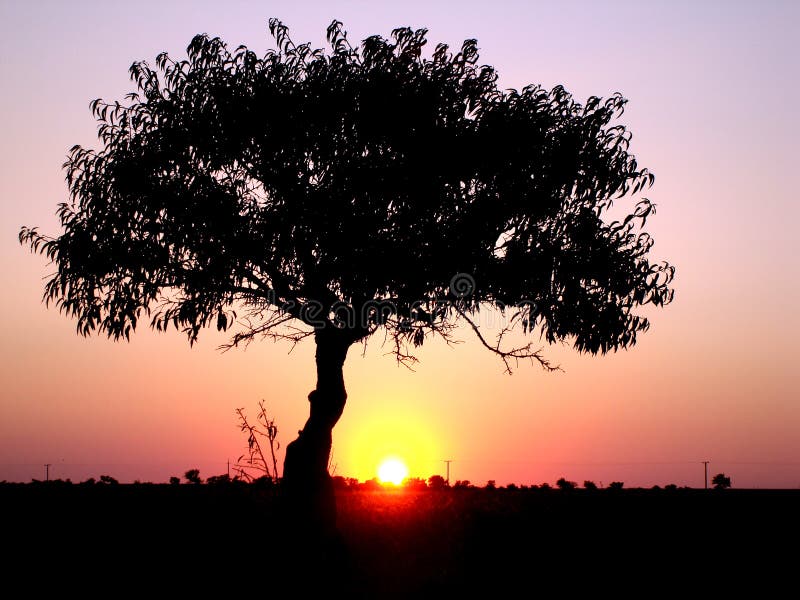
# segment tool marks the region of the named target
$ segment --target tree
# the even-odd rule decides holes
[[[477,40],[468,39],[456,53],[440,43],[425,57],[426,29],[397,28],[388,40],[374,34],[354,47],[336,20],[327,29],[330,51],[294,44],[280,20],[268,22],[278,47],[261,57],[243,46],[231,52],[222,40],[198,34],[190,43],[185,61],[158,54],[154,67],[139,61],[129,69],[137,88],[121,102],[92,101],[91,108],[99,123],[100,150],[72,147],[65,165],[70,198],[57,208],[62,230],[55,238],[23,226],[19,240],[52,260],[56,271],[45,284],[45,300],[76,320],[79,334],[100,333],[126,340],[143,319],[159,332],[174,327],[194,342],[205,326],[233,333],[227,349],[263,337],[316,342],[316,388],[309,393],[310,415],[298,438],[287,446],[283,483],[296,498],[309,498],[308,514],[332,511],[328,463],[332,433],[348,398],[341,370],[350,347],[383,330],[399,362],[413,363],[414,349],[433,336],[450,341],[460,323],[510,369],[528,359],[548,370],[557,369],[530,340],[509,345],[507,334],[513,330],[551,343],[570,341],[579,352],[604,353],[632,346],[650,324],[637,308],[670,303],[673,266],[648,259],[653,240],[642,229],[655,206],[643,197],[611,221],[608,212],[614,202],[649,187],[655,178],[629,152],[630,133],[616,121],[627,102],[620,94],[579,103],[562,87],[502,90],[494,67],[478,64]],[[508,324],[490,335],[478,320],[486,309],[500,310]]]
[[[428,478],[428,487],[435,490],[439,490],[444,489],[448,487],[447,481],[440,475],[433,475]]]
[[[723,473],[717,473],[712,479],[712,484],[715,489],[726,489],[731,487],[731,478],[727,476]]]
[[[188,483],[197,484],[202,484],[202,479],[199,474],[199,469],[190,469],[185,472],[184,476]]]
[[[584,480],[583,485],[584,489],[592,491],[598,489],[596,484],[594,481],[588,480]]]
[[[563,477],[557,480],[556,485],[560,490],[564,491],[568,491],[573,490],[577,487],[577,483],[572,481],[567,480]]]

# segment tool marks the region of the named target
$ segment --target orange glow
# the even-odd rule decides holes
[[[389,457],[382,462],[378,469],[378,477],[381,483],[390,483],[396,486],[400,485],[408,476],[408,468],[402,460],[396,457]]]

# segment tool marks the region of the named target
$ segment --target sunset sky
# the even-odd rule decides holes
[[[631,351],[600,357],[580,355],[566,345],[544,350],[565,372],[546,373],[534,365],[520,365],[511,376],[465,329],[456,348],[435,342],[423,347],[414,373],[397,365],[377,334],[365,349],[352,347],[345,368],[349,402],[334,432],[334,473],[364,479],[374,477],[380,460],[392,454],[404,459],[414,477],[445,473],[444,459],[452,459],[451,479],[526,484],[557,480],[624,481],[626,486],[703,485],[703,460],[710,460],[709,473],[726,472],[735,487],[800,487],[800,404],[797,345],[800,341],[797,167],[800,132],[796,2],[537,2],[485,1],[321,2],[31,2],[0,0],[0,315],[0,480],[21,481],[45,477],[44,463],[52,463],[51,477],[82,479],[108,474],[124,481],[162,481],[196,467],[203,476],[219,474],[247,448],[233,410],[244,406],[252,416],[263,398],[279,427],[279,440],[288,444],[307,418],[307,395],[314,385],[313,342],[295,347],[267,342],[222,354],[216,348],[227,339],[215,331],[205,331],[192,349],[181,334],[138,330],[129,344],[77,336],[74,323],[40,301],[48,265],[16,242],[21,224],[57,234],[56,205],[68,197],[61,165],[71,145],[96,146],[96,127],[88,109],[91,99],[121,100],[132,88],[127,69],[135,59],[153,60],[161,50],[182,58],[193,34],[219,35],[232,49],[243,43],[261,55],[272,44],[266,20],[274,15],[288,24],[293,40],[325,46],[325,28],[335,18],[343,21],[352,41],[401,26],[428,27],[430,44],[477,38],[483,63],[497,67],[502,88],[562,84],[579,99],[620,91],[630,101],[622,120],[633,132],[632,151],[657,177],[649,196],[659,209],[647,225],[656,242],[651,255],[677,266],[675,303],[662,310],[648,312],[654,324]]]

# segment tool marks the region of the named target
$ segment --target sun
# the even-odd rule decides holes
[[[399,486],[408,475],[408,469],[404,462],[400,459],[395,457],[391,457],[383,460],[378,469],[378,477],[381,483],[391,483]]]

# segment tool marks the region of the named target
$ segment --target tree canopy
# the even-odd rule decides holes
[[[96,100],[90,105],[99,123],[100,150],[73,147],[64,166],[71,198],[57,209],[63,231],[55,238],[24,227],[19,240],[49,257],[58,268],[46,283],[45,298],[76,319],[79,333],[102,332],[113,338],[126,338],[144,318],[156,329],[181,328],[193,342],[203,327],[234,328],[233,345],[261,335],[279,335],[298,340],[328,325],[358,341],[384,327],[402,359],[429,334],[448,336],[459,319],[469,323],[485,345],[507,360],[531,357],[551,366],[531,345],[505,350],[482,333],[476,312],[489,305],[509,311],[524,330],[541,333],[547,342],[570,340],[579,351],[602,353],[632,345],[650,323],[636,309],[644,304],[663,305],[672,299],[673,266],[648,259],[653,240],[642,228],[655,206],[641,197],[619,222],[606,218],[613,201],[651,186],[654,178],[629,152],[630,132],[617,121],[627,101],[620,95],[577,102],[562,86],[500,90],[496,69],[478,63],[477,41],[469,38],[457,52],[440,43],[426,56],[426,29],[396,28],[388,39],[375,35],[352,47],[339,21],[328,26],[329,50],[293,43],[284,24],[273,19],[268,26],[278,46],[260,57],[244,46],[231,51],[221,39],[198,34],[181,61],[160,53],[154,67],[139,61],[129,69],[137,88],[121,103]]]

